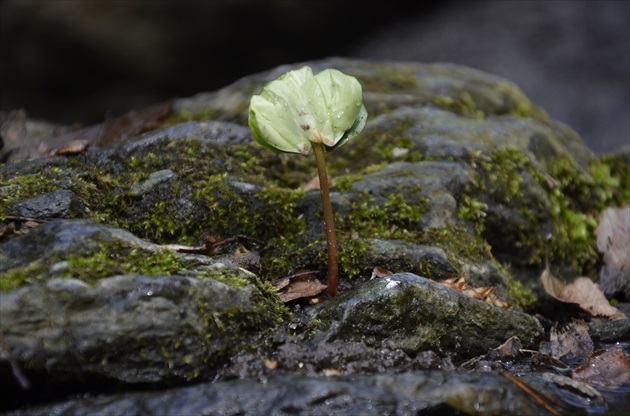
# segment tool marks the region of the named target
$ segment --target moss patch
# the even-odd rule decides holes
[[[151,252],[117,242],[100,243],[98,250],[89,255],[74,255],[66,256],[59,254],[52,255],[45,261],[36,261],[26,267],[14,269],[0,274],[0,290],[11,290],[27,283],[44,282],[51,277],[78,278],[92,285],[102,279],[121,274],[170,275],[183,268],[176,254],[167,250],[156,252]],[[58,268],[52,277],[50,268],[57,263]]]
[[[479,109],[469,93],[465,92],[459,97],[455,97],[440,95],[432,98],[433,103],[442,109],[470,118],[478,120],[482,120],[485,118],[485,114],[483,110]]]

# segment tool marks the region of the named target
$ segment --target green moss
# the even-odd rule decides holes
[[[362,191],[352,204],[350,213],[344,218],[337,217],[336,221],[340,233],[347,233],[365,238],[399,239],[403,241],[409,241],[414,239],[413,233],[420,228],[419,224],[422,214],[428,210],[429,204],[428,200],[424,198],[419,198],[412,204],[408,203],[401,193],[390,193],[386,201],[380,205],[371,197],[368,191]]]
[[[166,118],[163,123],[163,126],[169,126],[187,122],[196,121],[202,121],[217,120],[222,116],[222,112],[215,109],[209,108],[205,108],[195,112],[188,110],[183,110],[173,113]]]
[[[138,248],[131,248],[118,244],[102,244],[99,251],[90,256],[72,256],[67,259],[67,269],[60,277],[79,278],[84,281],[92,284],[104,278],[120,274],[168,275],[174,274],[183,268],[176,254],[166,249],[159,252],[153,252],[142,250]]]
[[[565,264],[573,273],[594,275],[599,262],[599,255],[596,250],[594,232],[599,214],[605,207],[623,205],[629,202],[627,187],[622,183],[630,184],[628,163],[618,159],[595,159],[590,163],[587,171],[579,167],[573,159],[567,156],[559,156],[548,161],[548,172],[543,172],[516,148],[505,147],[486,154],[477,153],[470,156],[469,161],[479,175],[458,198],[458,215],[472,223],[478,236],[486,236],[486,210],[489,203],[502,205],[522,216],[528,225],[524,228],[509,230],[514,248],[519,247],[523,254],[528,253],[530,265],[541,265],[547,246],[553,261]],[[546,212],[540,211],[542,207],[531,205],[522,192],[525,185],[529,187],[537,185],[547,191],[550,209]],[[551,219],[553,240],[547,245],[546,236],[538,230],[539,222]],[[535,183],[525,183],[526,177]]]
[[[597,182],[607,182],[612,186],[610,187],[611,195],[610,199],[618,206],[630,203],[630,158],[622,153],[619,153],[602,156],[594,172],[592,167],[591,173]],[[609,182],[610,178],[618,182]]]
[[[582,169],[570,158],[562,156],[549,165],[549,174],[555,183],[549,191],[549,197],[551,204],[551,214],[554,224],[554,230],[553,237],[549,244],[550,256],[554,259],[567,262],[573,272],[584,275],[596,275],[600,260],[596,247],[594,232],[597,226],[599,214],[603,209],[609,206],[620,206],[630,202],[627,192],[621,184],[629,179],[623,177],[623,167],[620,173],[613,175],[611,171],[611,167],[604,159],[591,161],[588,172]],[[539,253],[538,258],[543,258]]]
[[[15,289],[23,285],[38,282],[45,280],[47,269],[48,271],[48,265],[38,261],[32,263],[24,268],[18,268],[9,270],[6,272],[0,273],[0,291],[7,291]]]
[[[504,99],[508,105],[507,114],[515,116],[534,119],[548,126],[553,125],[548,115],[545,111],[531,103],[531,102],[520,89],[513,84],[505,81],[501,81],[495,84],[495,88],[502,93]]]
[[[417,88],[419,84],[416,72],[413,67],[401,65],[397,66],[371,65],[372,75],[368,76],[358,73],[353,75],[358,79],[362,86],[364,91],[386,93],[391,93],[396,91],[400,91]]]
[[[455,97],[440,95],[432,98],[432,103],[445,110],[476,120],[483,120],[485,117],[485,112],[478,108],[471,96],[468,92],[464,92],[460,97]]]
[[[462,194],[459,199],[458,204],[458,217],[465,219],[474,224],[475,234],[480,237],[482,236],[485,230],[485,223],[484,219],[488,208],[488,204],[473,198],[466,194]]]
[[[422,159],[422,153],[409,151],[405,156],[395,156],[394,149],[411,149],[412,138],[408,131],[417,121],[412,117],[403,116],[390,121],[386,124],[379,124],[365,131],[357,138],[335,151],[327,160],[329,174],[334,178],[341,175],[356,173],[367,167],[381,165],[398,161],[405,161],[414,162]]]
[[[508,146],[503,148],[499,148],[491,151],[489,155],[485,155],[480,152],[471,155],[470,162],[480,174],[479,191],[491,194],[494,200],[509,204],[515,198],[522,198],[523,173],[533,171],[534,168],[530,160],[516,147]]]
[[[36,261],[25,267],[13,269],[0,275],[0,290],[11,290],[28,283],[44,282],[52,277],[73,278],[80,279],[92,285],[102,279],[121,274],[170,275],[183,268],[176,254],[167,250],[156,252],[147,251],[115,241],[99,244],[98,250],[87,255],[72,254],[74,255],[54,254],[44,261]],[[55,264],[63,264],[63,269],[51,276],[50,269]]]
[[[365,244],[363,240],[344,234],[339,241],[340,252],[339,261],[340,268],[343,275],[351,279],[355,278],[366,272],[366,257],[365,259],[366,249]],[[324,258],[325,250],[320,253],[320,258]]]
[[[206,361],[221,362],[217,357],[226,354],[233,355],[241,351],[254,351],[263,348],[271,343],[269,335],[277,325],[290,317],[289,309],[280,301],[275,287],[262,282],[253,276],[249,283],[253,283],[256,289],[252,291],[252,298],[245,309],[237,304],[229,308],[218,311],[204,298],[197,299],[198,313],[202,323],[202,334],[200,342],[212,353],[212,357],[206,357]],[[215,342],[220,338],[222,348],[217,351]],[[195,374],[191,374],[191,379],[196,378]],[[238,275],[237,279],[243,279],[242,275]]]
[[[241,192],[226,174],[211,175],[200,183],[194,194],[194,200],[206,206],[210,212],[208,220],[210,228],[214,234],[225,237],[242,234],[264,241],[276,238],[281,238],[283,234],[299,235],[304,229],[304,222],[294,214],[297,200],[304,194],[301,190],[292,190],[278,187],[274,185],[268,185],[259,190]]]
[[[221,282],[230,286],[241,287],[251,283],[252,279],[246,277],[243,273],[239,272],[233,272],[229,269],[217,269],[219,270],[205,271],[194,275],[196,279],[204,279],[209,278]]]
[[[96,207],[103,200],[105,184],[101,186],[88,180],[86,176],[71,170],[58,167],[53,165],[44,169],[31,169],[34,171],[15,175],[0,175],[0,217],[6,216],[8,206],[12,202],[39,196],[60,189],[73,191],[80,200],[85,201],[85,205],[89,210]]]

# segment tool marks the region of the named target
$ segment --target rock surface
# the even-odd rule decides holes
[[[556,273],[598,275],[599,260],[594,237],[597,213],[605,207],[629,203],[630,195],[620,183],[629,179],[627,158],[596,158],[576,133],[531,104],[515,85],[495,76],[455,65],[358,61],[335,58],[308,63],[316,72],[331,66],[360,79],[371,118],[360,137],[327,156],[340,250],[340,296],[314,307],[302,299],[284,307],[269,282],[307,270],[324,281],[325,247],[318,191],[302,189],[315,175],[314,158],[274,153],[255,144],[246,125],[248,98],[267,82],[293,67],[285,66],[243,79],[223,89],[177,101],[174,113],[144,134],[63,156],[41,157],[0,165],[0,215],[6,216],[0,238],[0,267],[2,352],[0,378],[9,381],[10,407],[55,399],[65,394],[139,388],[160,388],[216,378],[220,384],[188,388],[208,389],[207,398],[233,393],[236,401],[257,377],[266,377],[277,365],[289,375],[272,374],[271,390],[256,390],[262,407],[317,406],[304,391],[308,387],[336,392],[320,408],[364,409],[365,390],[385,381],[372,373],[386,371],[444,370],[493,349],[515,336],[525,349],[534,349],[544,336],[540,321],[524,312],[544,296],[538,279],[546,252]],[[478,398],[473,374],[452,375],[438,372],[436,377],[462,388],[461,404],[441,395],[406,395],[404,383],[423,383],[424,373],[400,378],[384,391],[400,391],[381,405],[404,414],[404,401],[428,409],[468,409]],[[317,378],[329,371],[364,377],[356,386]],[[471,297],[475,288],[494,295],[504,309]],[[283,383],[302,385],[285,399],[275,398]],[[98,400],[66,402],[69,408],[93,405],[112,410]],[[133,410],[137,400],[124,395],[110,399]],[[470,290],[452,284],[440,285],[434,282],[460,278]],[[606,333],[627,337],[627,326],[617,325]],[[229,414],[231,399],[209,408]],[[315,380],[289,378],[304,368]],[[386,269],[388,276],[370,280],[375,268]],[[334,398],[356,396],[358,401],[342,405]],[[17,381],[27,379],[31,391],[21,392]],[[504,412],[512,411],[510,399],[501,403]],[[152,414],[160,414],[159,406],[147,402]],[[236,376],[250,379],[242,384],[228,380]],[[506,382],[496,376],[498,390]]]
[[[318,378],[308,378],[296,376],[271,376],[263,383],[252,380],[240,380],[206,383],[164,392],[132,393],[122,394],[115,402],[107,397],[96,397],[83,399],[72,399],[62,404],[30,408],[27,412],[19,411],[8,412],[7,416],[27,415],[32,416],[55,414],[63,416],[91,413],[104,414],[133,414],[140,413],[148,415],[195,414],[248,415],[293,413],[298,414],[397,415],[420,414],[539,414],[542,410],[527,395],[504,378],[494,374],[470,375],[454,372],[410,372],[399,374],[390,373],[371,375],[358,379],[342,377]],[[574,393],[571,398],[579,405],[592,411],[600,411],[605,408],[600,401],[589,402]],[[562,389],[549,382],[538,385],[555,398],[560,398]]]
[[[462,358],[461,351],[467,356],[481,354],[500,345],[512,336],[518,337],[526,348],[534,347],[543,334],[543,329],[537,319],[525,314],[501,308],[476,300],[424,278],[408,273],[401,273],[373,280],[326,303],[312,313],[315,319],[323,321],[321,331],[315,339],[354,341],[361,342],[373,347],[394,346],[400,348],[412,357],[420,352],[429,350],[458,359]]]

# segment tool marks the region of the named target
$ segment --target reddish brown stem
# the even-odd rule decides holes
[[[327,281],[328,291],[331,296],[336,296],[338,292],[337,290],[338,278],[338,252],[333,213],[329,192],[328,178],[326,170],[324,155],[324,145],[320,143],[313,143],[312,146],[314,150],[317,166],[320,185],[320,189],[325,227],[325,231],[327,240],[328,262],[328,270]]]

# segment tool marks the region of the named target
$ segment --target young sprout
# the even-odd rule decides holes
[[[362,102],[362,87],[356,78],[346,75],[335,69],[327,69],[314,76],[310,67],[306,66],[298,70],[290,71],[264,86],[260,94],[251,98],[248,122],[254,137],[259,143],[275,151],[307,154],[313,149],[317,164],[328,253],[328,267],[327,284],[330,295],[334,297],[337,293],[338,263],[338,251],[324,154],[346,143],[362,130],[367,120],[367,111]]]

